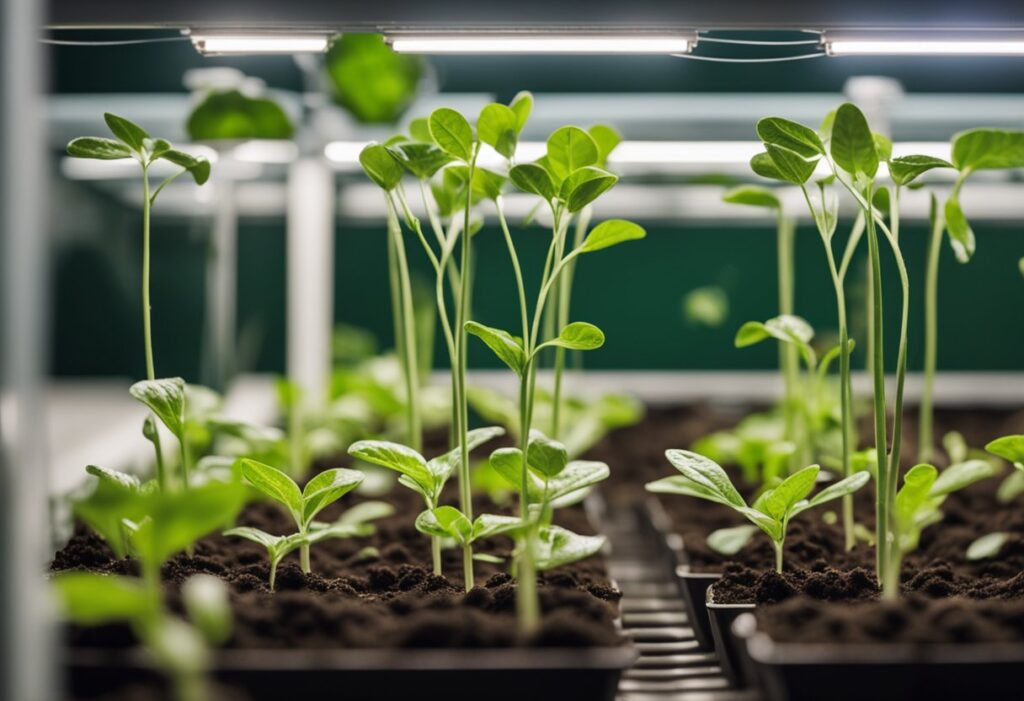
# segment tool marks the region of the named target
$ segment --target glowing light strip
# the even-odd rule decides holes
[[[401,53],[440,54],[668,54],[689,52],[695,43],[694,38],[683,35],[520,35],[447,36],[435,35],[388,37],[394,51]]]
[[[193,45],[199,53],[206,55],[241,54],[272,54],[321,53],[327,50],[328,36],[299,35],[254,35],[250,36],[236,35],[191,35]]]
[[[1024,56],[1024,36],[1021,40],[948,39],[917,39],[905,38],[849,39],[825,39],[824,43],[827,53],[832,56],[883,56],[887,55],[930,56]]]

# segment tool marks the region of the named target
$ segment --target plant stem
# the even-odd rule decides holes
[[[928,463],[932,461],[934,449],[933,422],[933,393],[937,362],[937,291],[941,244],[944,224],[936,198],[932,194],[931,201],[930,219],[931,227],[925,277],[924,313],[925,317],[924,344],[924,372],[922,396],[920,405],[919,424],[918,462]]]
[[[529,475],[527,459],[532,410],[531,384],[535,369],[535,363],[529,359],[520,382],[520,448],[522,457],[521,468],[520,501],[520,517],[524,523],[530,524],[519,540],[518,547],[516,600],[517,626],[521,636],[529,635],[537,626],[540,618],[533,545],[536,535],[531,520],[529,505]],[[537,308],[534,315],[541,314],[541,309]],[[524,344],[529,343],[529,338],[524,336]]]
[[[871,283],[871,352],[873,387],[874,428],[877,459],[876,500],[876,568],[879,581],[884,583],[887,579],[889,566],[890,526],[889,520],[890,516],[888,487],[886,405],[885,390],[883,328],[883,307],[879,248],[875,222],[872,211],[870,190],[866,198],[867,213],[865,217],[870,265]]]
[[[162,450],[159,432],[156,428],[155,419],[152,423],[154,429],[152,432],[152,439],[155,455],[157,479],[157,483],[161,491],[167,489],[168,485],[168,477]],[[152,413],[149,417],[153,418]]]
[[[784,541],[773,541],[775,553],[775,568],[777,573],[781,574],[783,570]]]
[[[310,574],[311,570],[310,561],[310,545],[307,543],[300,546],[300,566],[304,574]]]
[[[436,575],[442,575],[441,543],[441,539],[437,536],[431,536],[431,543],[433,573]]]
[[[558,441],[561,431],[562,387],[565,363],[566,349],[560,346],[555,349],[554,379],[552,405],[552,416],[551,437]],[[565,327],[569,322],[570,308],[576,261],[572,260],[565,268],[558,289],[558,318],[556,326],[560,329]],[[591,206],[587,206],[580,213],[577,219],[573,239],[573,249],[581,245],[586,234],[592,214]]]
[[[467,187],[463,229],[461,233],[461,244],[459,273],[460,291],[456,304],[456,318],[455,331],[457,358],[457,401],[459,421],[458,431],[460,452],[459,475],[460,510],[472,523],[473,517],[468,441],[468,406],[466,380],[467,364],[467,333],[465,328],[468,317],[470,298],[471,260],[470,252],[471,240],[471,228],[470,215],[472,207],[472,185],[475,171],[478,149],[475,145],[468,167]],[[474,583],[473,570],[472,547],[468,544],[463,550],[465,581],[466,590],[471,589]]]
[[[406,396],[407,444],[419,453],[422,447],[422,433],[419,403],[419,369],[417,360],[416,333],[409,271],[401,229],[393,201],[390,197],[386,197],[388,213],[388,227],[391,244],[389,250],[393,252],[393,266],[392,292],[398,295],[397,305],[393,300],[393,308],[399,315],[395,323],[401,325],[401,356]]]
[[[778,314],[793,315],[794,305],[793,240],[793,223],[785,217],[780,208],[777,221],[777,241]],[[784,384],[783,415],[785,437],[799,446],[802,442],[796,440],[795,413],[797,400],[798,364],[797,349],[790,343],[779,344],[779,362]],[[792,471],[796,463],[808,464],[805,444],[790,460],[787,471]]]
[[[272,593],[275,589],[277,567],[280,560],[272,559],[270,563],[269,584],[269,588]]]
[[[147,379],[151,381],[155,380],[155,373],[152,344],[151,320],[150,285],[150,261],[151,253],[150,238],[151,200],[148,167],[143,166],[143,255],[142,288],[143,326]]]

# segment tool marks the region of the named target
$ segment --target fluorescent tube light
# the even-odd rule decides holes
[[[1024,33],[990,32],[937,33],[933,32],[905,33],[878,32],[873,34],[863,33],[826,33],[821,40],[829,56],[1000,56],[1024,56]]]
[[[485,33],[473,35],[394,35],[387,38],[394,51],[401,53],[440,54],[672,54],[689,52],[697,41],[695,35],[677,34],[648,35],[642,34],[586,35],[571,35],[538,34],[490,35]]]
[[[193,45],[200,54],[207,55],[243,54],[275,54],[320,53],[327,51],[328,37],[324,35],[297,34],[293,35],[258,34],[252,35],[225,34],[191,34],[191,40]]]

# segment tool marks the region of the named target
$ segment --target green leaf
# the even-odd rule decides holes
[[[140,621],[153,614],[151,600],[141,579],[134,577],[106,575],[87,572],[73,571],[57,574],[52,580],[63,617],[80,625],[95,626],[124,621]]]
[[[768,156],[771,160],[774,167],[774,171],[780,179],[798,185],[806,183],[813,174],[817,166],[817,160],[808,160],[796,152],[789,149],[771,144],[767,144],[766,147]],[[773,171],[766,169],[765,173]]]
[[[724,503],[717,491],[695,482],[682,475],[674,475],[645,484],[645,490],[654,493],[673,494],[698,498],[719,503]]]
[[[820,469],[818,465],[813,465],[801,469],[788,477],[776,487],[770,491],[769,495],[763,501],[763,506],[757,507],[778,521],[782,521],[794,508],[798,502],[804,500],[813,489],[817,479]]]
[[[365,476],[362,472],[356,470],[341,468],[336,468],[321,472],[307,483],[302,493],[302,511],[304,524],[308,524],[321,510],[357,487],[361,484]]]
[[[718,529],[709,534],[706,539],[707,545],[714,551],[727,556],[731,556],[736,554],[745,547],[752,537],[760,529],[755,525],[741,525],[733,527]]]
[[[578,212],[616,184],[618,177],[611,173],[595,166],[585,166],[570,173],[562,182],[559,193],[559,198],[566,203],[567,209],[571,212]]]
[[[954,168],[952,164],[942,159],[924,155],[911,155],[892,159],[889,164],[889,171],[893,180],[897,185],[904,186],[910,183],[924,173],[936,168]]]
[[[557,337],[542,344],[535,350],[535,354],[544,348],[556,346],[578,351],[593,350],[603,346],[605,339],[604,333],[597,327],[586,322],[572,322],[563,328]]]
[[[622,137],[613,127],[602,124],[598,124],[589,128],[588,132],[594,141],[598,148],[599,156],[598,165],[603,168],[605,167],[609,156],[622,141]]]
[[[1024,463],[1024,434],[1018,434],[1014,435],[1009,435],[998,438],[990,442],[985,446],[985,450],[1014,464],[1020,463]]]
[[[757,136],[767,145],[778,146],[798,154],[806,159],[811,158],[825,154],[825,148],[818,134],[812,129],[799,123],[779,117],[770,117],[759,120],[756,126]]]
[[[974,253],[976,246],[975,235],[963,212],[957,197],[951,196],[946,202],[944,210],[947,230],[949,234],[949,240],[958,261],[962,263],[969,262]]]
[[[453,538],[463,545],[467,545],[472,542],[473,530],[473,525],[460,510],[450,506],[442,506],[431,510],[422,512],[416,519],[416,527],[420,532],[430,535],[441,535]]]
[[[132,385],[129,390],[132,397],[141,402],[151,409],[172,434],[180,440],[184,440],[185,430],[185,384],[182,378],[175,377],[163,379],[141,381]]]
[[[804,511],[853,493],[865,486],[871,480],[871,473],[865,469],[830,485],[813,496],[805,503],[797,506],[794,510],[793,516]]]
[[[931,489],[931,496],[944,496],[964,488],[974,483],[997,474],[998,468],[987,460],[977,459],[973,459],[951,465],[939,474]]]
[[[750,161],[750,166],[753,172],[762,177],[775,180],[786,180],[782,173],[776,165],[770,154],[766,152],[762,152],[752,157]]]
[[[510,107],[500,104],[492,103],[485,106],[480,113],[477,123],[477,131],[481,141],[493,147],[496,151],[507,159],[513,159],[518,141],[519,128],[517,115]]]
[[[194,182],[198,185],[204,184],[209,178],[211,171],[211,166],[209,161],[203,157],[198,157],[179,150],[171,149],[162,152],[159,156],[160,159],[166,160],[187,170],[193,178]]]
[[[930,500],[932,488],[938,476],[938,472],[934,466],[925,464],[920,464],[911,468],[904,476],[903,485],[896,494],[895,503],[895,516],[904,529],[914,523],[916,512]]]
[[[809,344],[814,334],[813,328],[802,318],[794,315],[781,315],[763,323],[754,321],[745,323],[737,332],[734,343],[737,348],[748,347],[769,338],[774,338],[779,341],[796,345],[808,366],[813,367],[817,365],[814,352]]]
[[[284,472],[274,467],[243,457],[240,461],[240,466],[243,477],[258,491],[285,506],[290,512],[299,526],[303,525],[303,496],[295,482]]]
[[[562,471],[556,476],[550,479],[547,484],[547,500],[552,501],[587,488],[608,478],[610,474],[609,466],[603,462],[584,460],[575,460],[568,463]]]
[[[1011,502],[1024,492],[1024,466],[1017,462],[1016,467],[1018,468],[1005,478],[999,486],[996,496],[999,502],[1005,504]]]
[[[434,143],[429,128],[428,118],[420,117],[410,121],[408,130],[410,135],[414,141],[425,143]]]
[[[471,540],[473,541],[502,534],[508,534],[521,528],[523,523],[521,519],[511,516],[487,514],[482,514],[475,519],[473,524]]]
[[[480,338],[495,354],[501,360],[518,375],[522,376],[526,361],[525,353],[520,342],[506,331],[482,325],[476,322],[471,321],[466,323],[465,328],[466,332]]]
[[[373,182],[386,191],[392,190],[400,183],[403,173],[403,165],[395,156],[388,147],[378,143],[371,143],[362,149],[359,156],[360,163],[365,173]]]
[[[873,178],[878,170],[879,158],[873,134],[863,113],[851,103],[845,103],[838,108],[832,128],[830,147],[832,158],[839,167],[852,175],[862,174],[869,178]]]
[[[496,200],[501,194],[506,178],[499,174],[484,168],[477,166],[473,172],[473,190],[475,194],[491,200]]]
[[[435,486],[435,479],[428,468],[425,460],[418,452],[404,445],[387,441],[363,440],[352,444],[347,452],[354,457],[363,461],[393,470],[409,478],[414,484],[418,485],[422,494],[427,495],[433,494]]]
[[[1024,167],[1024,131],[981,128],[961,132],[953,136],[952,161],[959,170],[964,171],[970,170],[997,169]]]
[[[251,527],[235,527],[223,532],[222,535],[230,537],[240,537],[251,541],[266,547],[268,551],[276,549],[287,536],[278,536],[267,533],[259,529]]]
[[[141,521],[130,540],[142,560],[159,565],[175,554],[191,546],[195,541],[232,523],[246,501],[247,489],[240,483],[211,482],[188,490],[175,492],[155,491],[145,496],[147,517]]]
[[[893,146],[892,141],[884,135],[873,131],[872,136],[874,143],[876,152],[879,160],[883,162],[888,162],[891,158]]]
[[[781,203],[772,190],[761,187],[745,185],[730,190],[725,193],[722,198],[724,202],[772,209],[777,210],[781,209]]]
[[[525,126],[532,111],[533,103],[533,95],[528,91],[521,91],[515,95],[509,106],[516,116],[516,133],[520,133]]]
[[[968,547],[966,553],[966,559],[969,561],[974,561],[996,557],[1010,537],[1010,533],[1004,532],[994,532],[982,536],[972,542]]]
[[[538,544],[535,563],[537,570],[542,572],[587,558],[599,552],[604,545],[606,539],[602,536],[583,536],[558,526],[551,526],[541,531]]]
[[[392,156],[398,160],[404,168],[422,181],[433,177],[440,168],[450,163],[452,159],[433,143],[403,142],[393,146],[389,149]],[[372,179],[380,185],[377,179],[371,175]],[[367,165],[363,164],[366,170]]]
[[[548,438],[538,431],[534,430],[531,434],[528,445],[527,454],[527,463],[530,468],[538,473],[547,481],[556,476],[565,469],[569,459],[566,447],[561,442]]]
[[[118,558],[124,558],[128,553],[128,544],[123,523],[126,518],[135,522],[144,516],[145,508],[142,502],[139,479],[121,472],[90,465],[85,470],[97,478],[96,485],[88,496],[74,502],[72,507],[75,517],[83,521],[107,542]]]
[[[186,127],[192,141],[208,141],[254,139],[277,140],[290,139],[294,135],[295,127],[285,111],[277,102],[269,98],[248,96],[236,89],[208,91],[188,117]]]
[[[143,150],[145,141],[151,138],[149,134],[139,126],[132,122],[126,119],[110,113],[104,113],[104,119],[111,132],[121,141],[134,151],[139,152]]]
[[[693,452],[684,450],[670,449],[665,454],[670,463],[685,477],[708,490],[713,495],[715,500],[735,508],[741,508],[747,505],[733,485],[724,469],[712,460]]]
[[[458,111],[448,108],[439,108],[430,115],[428,125],[434,142],[444,151],[454,157],[467,163],[472,159],[474,138],[472,128],[467,120]]]
[[[335,523],[349,525],[357,525],[388,517],[394,514],[396,510],[392,503],[381,501],[365,501],[348,508],[339,519]]]
[[[105,160],[119,160],[133,157],[132,151],[123,143],[110,139],[99,137],[78,137],[69,142],[67,146],[67,152],[71,157]]]
[[[421,57],[405,54],[397,54],[387,45],[379,33],[370,34],[345,32],[333,40],[325,58],[327,74],[331,81],[334,100],[351,113],[360,123],[391,124],[397,121],[414,100],[424,71],[424,63]]]
[[[450,475],[458,466],[461,460],[461,448],[457,447],[445,453],[432,459],[427,464],[427,468],[434,477],[436,484],[443,485]],[[489,426],[470,430],[467,434],[467,450],[471,452],[490,440],[505,434],[505,429],[499,426]]]
[[[517,448],[500,448],[492,452],[489,461],[490,467],[497,473],[516,491],[521,491],[522,483],[522,467],[523,463],[521,450]],[[537,503],[543,498],[544,494],[539,479],[528,471],[527,476],[528,502]]]
[[[554,184],[550,175],[544,167],[535,163],[526,163],[514,166],[510,171],[509,176],[514,185],[522,191],[538,195],[549,202],[555,194]]]
[[[559,183],[581,167],[596,165],[599,161],[600,156],[598,147],[594,140],[586,131],[574,126],[566,126],[558,129],[547,139],[547,165]]]
[[[647,234],[644,228],[630,221],[620,219],[604,220],[590,231],[579,249],[585,253],[601,250],[627,241],[643,239]]]

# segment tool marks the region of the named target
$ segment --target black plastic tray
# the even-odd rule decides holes
[[[735,604],[715,603],[714,598],[714,587],[710,586],[706,592],[706,608],[717,654],[723,675],[734,688],[746,688],[751,682],[747,670],[748,666],[743,659],[744,652],[742,646],[742,642],[733,631],[733,622],[744,613],[753,611],[755,604]]]
[[[867,699],[892,699],[902,701],[967,701],[973,699],[1019,699],[1020,676],[1024,663],[1024,645],[1004,643],[941,644],[878,644],[778,643],[758,629],[755,615],[748,612],[735,619],[732,628],[767,701],[863,701]]]
[[[486,649],[288,650],[220,651],[210,672],[215,680],[245,692],[252,701],[278,701],[315,694],[352,701],[376,701],[437,695],[447,701],[523,701],[564,701],[567,689],[577,698],[600,701],[613,701],[622,672],[633,664],[638,654],[628,642],[621,647],[580,649]],[[127,683],[152,683],[158,678],[146,659],[138,650],[122,651],[80,649],[68,651],[65,661],[68,686],[74,698],[87,698]]]

